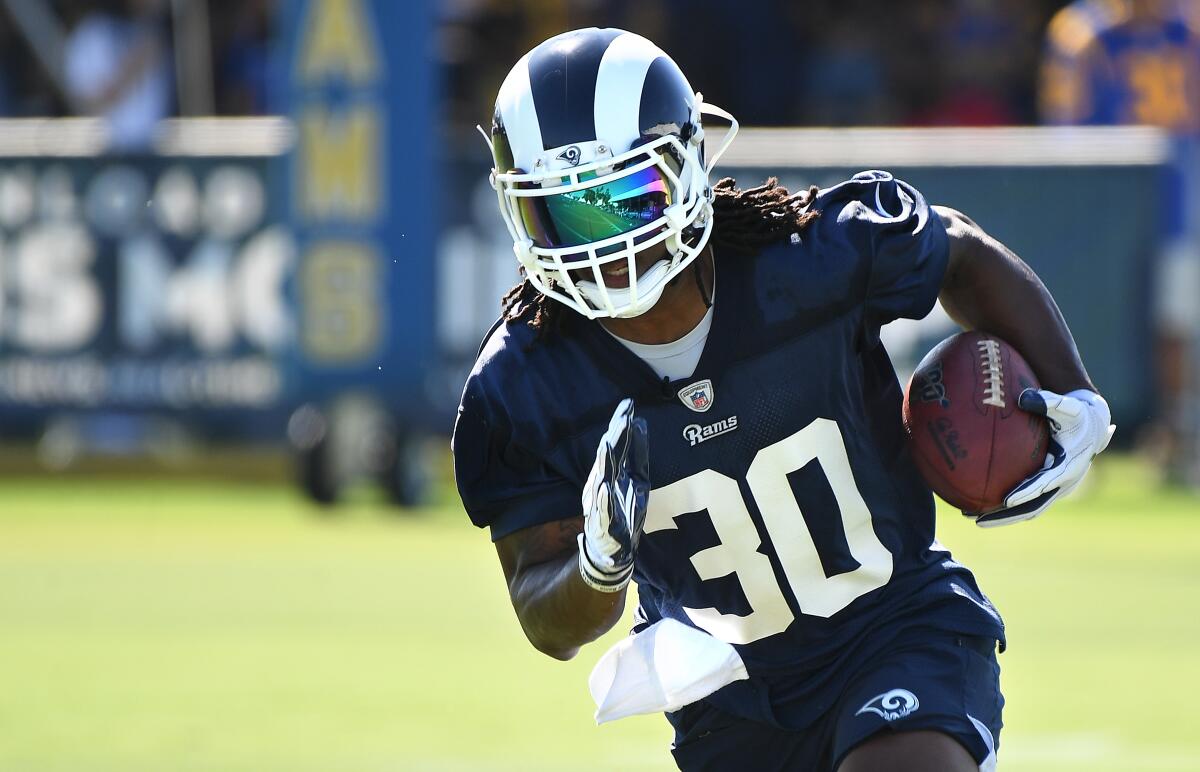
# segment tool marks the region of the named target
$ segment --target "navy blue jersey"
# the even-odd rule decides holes
[[[934,503],[905,449],[900,413],[902,393],[878,334],[881,325],[900,317],[921,318],[934,304],[947,263],[948,241],[940,220],[915,189],[881,172],[866,172],[821,193],[812,206],[822,214],[800,234],[749,256],[717,254],[712,330],[693,376],[663,383],[645,363],[591,321],[531,346],[533,332],[523,323],[499,324],[489,335],[465,387],[453,441],[457,482],[467,513],[496,539],[523,528],[581,514],[580,496],[601,435],[618,401],[630,395],[648,424],[652,491],[634,574],[644,623],[670,616],[736,645],[752,679],[730,685],[709,699],[729,712],[792,728],[804,727],[835,702],[849,661],[874,656],[907,625],[1002,638],[1001,620],[967,571],[934,541]]]

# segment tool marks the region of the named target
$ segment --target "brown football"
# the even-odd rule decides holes
[[[907,387],[903,408],[903,421],[908,434],[910,451],[925,481],[938,496],[967,513],[981,513],[1000,507],[1005,496],[1015,485],[1041,467],[1047,453],[1048,427],[1045,418],[1018,409],[1017,396],[1025,389],[1040,387],[1028,364],[1014,348],[992,335],[973,331],[957,334],[939,343],[919,364]]]

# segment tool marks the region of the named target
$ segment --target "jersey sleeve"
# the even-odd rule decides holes
[[[929,313],[937,299],[949,255],[948,238],[940,219],[917,189],[883,172],[874,171],[857,174],[849,183],[848,198],[836,216],[848,229],[857,252],[868,259],[865,299],[866,316],[874,324],[880,326],[899,318],[920,319]]]
[[[474,376],[467,383],[459,409],[452,440],[456,485],[465,508],[473,523],[480,528],[489,527],[494,541],[524,528],[579,515],[581,506],[579,488],[554,468],[546,455],[521,445],[513,436],[512,424],[502,407],[489,398],[481,379]]]

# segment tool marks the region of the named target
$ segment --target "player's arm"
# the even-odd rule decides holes
[[[1045,388],[1064,394],[1079,389],[1096,390],[1084,367],[1070,331],[1052,296],[1036,274],[1018,256],[960,212],[945,207],[934,206],[944,225],[950,242],[949,260],[939,295],[942,305],[953,320],[966,329],[979,329],[994,334],[1014,346],[1031,366]]]
[[[644,419],[635,417],[633,402],[627,398],[618,406],[597,449],[596,458],[582,493],[582,517],[570,518],[517,531],[497,541],[496,545],[517,616],[530,642],[541,652],[562,660],[573,658],[580,646],[599,637],[620,619],[646,512],[649,490],[647,426]]]
[[[536,649],[556,659],[568,660],[578,652],[580,646],[597,638],[617,623],[623,613],[626,591],[624,587],[613,593],[600,592],[585,583],[579,569],[578,537],[583,532],[584,518],[575,517],[524,529],[497,540],[496,547],[514,607],[526,636]]]
[[[1049,421],[1053,440],[1043,469],[1025,480],[1006,496],[1003,508],[977,517],[979,525],[998,525],[1033,518],[1045,510],[1057,497],[1070,491],[1083,479],[1095,455],[1104,450],[1112,434],[1109,408],[1088,376],[1066,322],[1045,285],[1020,258],[959,211],[935,206],[949,238],[949,258],[938,297],[950,317],[967,329],[979,329],[999,336],[1019,350],[1040,380],[1043,390],[1029,389],[1019,395],[1018,404],[1024,410],[1045,415]]]

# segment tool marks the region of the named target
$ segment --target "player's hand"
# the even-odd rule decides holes
[[[628,585],[633,570],[634,556],[646,516],[650,484],[648,466],[648,439],[645,419],[635,417],[633,401],[627,398],[619,404],[597,449],[596,458],[583,491],[584,531],[579,535],[580,571],[586,583],[599,591],[616,592]]]
[[[976,517],[976,524],[986,527],[995,526],[1032,519],[1043,512],[1057,498],[1068,493],[1082,481],[1090,467],[1093,458],[1106,448],[1115,430],[1107,403],[1100,395],[1088,390],[1076,390],[1064,395],[1045,390],[1025,389],[1018,398],[1018,406],[1023,410],[1047,417],[1050,428],[1049,451],[1042,469],[1023,481],[1006,496],[1003,508]]]

